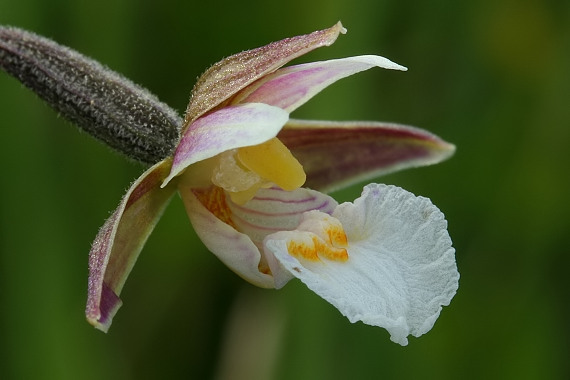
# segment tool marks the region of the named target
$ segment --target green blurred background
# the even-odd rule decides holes
[[[350,1],[346,0],[219,2],[107,0],[0,0],[0,23],[29,29],[89,55],[146,87],[182,113],[196,77],[220,58],[279,39],[324,28],[340,19],[350,32],[331,47],[318,50],[296,62],[365,54],[381,54],[409,67],[408,73],[373,70],[339,82],[296,112],[295,117],[338,120],[359,119],[394,121],[423,127],[458,145],[456,156],[441,165],[403,172],[378,179],[431,198],[447,216],[461,274],[460,290],[429,333],[403,347],[390,342],[385,330],[349,322],[327,303],[295,281],[278,291],[256,289],[235,276],[201,245],[191,228],[179,199],[174,200],[147,244],[123,292],[124,304],[107,336],[84,322],[88,251],[93,237],[132,180],[144,169],[124,159],[65,122],[14,79],[0,72],[0,157],[2,177],[0,195],[0,379],[210,379],[368,379],[372,378],[479,379],[570,379],[570,318],[568,269],[570,123],[570,1],[508,0],[405,2],[390,0]],[[342,201],[356,198],[361,185],[335,195]]]

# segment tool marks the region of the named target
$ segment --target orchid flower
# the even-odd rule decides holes
[[[200,77],[193,90],[176,146],[171,154],[150,167],[131,186],[116,209],[100,230],[90,251],[87,320],[100,330],[107,331],[122,302],[118,296],[142,248],[172,196],[177,192],[182,199],[193,228],[207,248],[235,273],[256,286],[267,288],[282,288],[290,279],[298,278],[310,289],[333,305],[352,322],[360,321],[387,329],[393,342],[406,346],[408,335],[419,336],[430,330],[444,306],[449,304],[457,289],[459,276],[445,218],[429,199],[416,196],[398,187],[369,183],[355,202],[339,204],[326,192],[397,170],[436,163],[450,156],[456,148],[427,131],[402,125],[376,122],[338,122],[294,120],[289,115],[323,89],[340,79],[374,67],[401,70],[407,69],[380,56],[358,56],[283,67],[286,63],[319,47],[331,45],[345,29],[338,23],[331,28],[275,42],[263,47],[233,55],[215,64]]]

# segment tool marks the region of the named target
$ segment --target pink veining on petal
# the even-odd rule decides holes
[[[290,108],[301,99],[307,98],[308,93],[311,89],[312,82],[322,83],[329,77],[334,75],[330,70],[328,71],[322,67],[313,67],[296,71],[292,70],[288,67],[280,70],[249,87],[245,89],[244,94],[238,94],[232,101],[236,103],[255,102],[265,103],[276,106],[291,112]]]
[[[267,235],[276,231],[291,230],[296,228],[303,213],[312,210],[318,210],[327,213],[332,213],[338,203],[333,198],[315,191],[302,188],[292,191],[286,191],[276,188],[260,189],[252,200],[243,205],[238,205],[228,200],[228,205],[232,214],[232,221],[239,231],[245,233],[259,246]]]
[[[334,122],[290,120],[278,136],[303,166],[307,176],[306,186],[321,191],[328,191],[398,170],[437,163],[453,155],[455,147],[429,132],[416,128],[402,125],[376,122]]]
[[[180,193],[190,220],[193,227],[200,239],[208,249],[224,263],[229,268],[245,280],[257,286],[265,288],[274,288],[273,278],[269,273],[260,271],[260,264],[262,260],[261,254],[258,248],[247,235],[238,231],[229,224],[225,223],[217,217],[203,205],[191,189],[181,186]]]
[[[271,217],[280,218],[297,215],[300,212],[291,210],[280,210],[276,211],[268,210],[267,211],[255,210],[242,205],[234,204],[232,208],[233,211],[237,211],[261,217]],[[279,202],[285,205],[289,205],[292,203],[296,205],[301,204],[306,204],[311,201],[307,200],[308,201],[294,202]],[[325,201],[313,209],[325,208],[329,202]],[[275,201],[275,199],[271,199],[271,201]]]
[[[326,87],[341,79],[365,70],[375,67],[400,70],[406,70],[406,68],[390,61],[384,57],[367,55],[303,64],[282,68],[264,77],[246,88],[232,99],[232,103],[253,102],[265,103],[279,107],[291,112],[306,102]]]
[[[184,128],[202,115],[220,105],[241,90],[258,79],[274,71],[288,62],[317,48],[332,45],[340,33],[346,33],[340,22],[333,27],[308,34],[284,39],[253,50],[245,51],[231,56],[213,65],[200,77],[194,88],[185,116]]]

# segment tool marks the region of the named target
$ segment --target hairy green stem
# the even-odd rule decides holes
[[[64,117],[107,145],[133,159],[145,163],[152,164],[171,154],[178,141],[182,120],[178,114],[148,91],[136,85],[129,80],[105,67],[97,62],[41,36],[16,28],[0,26],[0,67],[23,83]]]

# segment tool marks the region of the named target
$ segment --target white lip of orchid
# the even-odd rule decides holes
[[[371,184],[365,187],[361,197],[352,202],[339,205],[331,215],[316,211],[310,211],[303,214],[301,222],[294,230],[277,232],[266,237],[263,244],[265,255],[277,288],[281,288],[290,280],[296,277],[317,294],[332,304],[352,322],[361,321],[370,325],[383,327],[389,331],[394,342],[406,345],[408,335],[419,336],[430,330],[438,317],[443,306],[448,305],[457,290],[459,277],[451,241],[447,232],[447,223],[442,213],[427,198],[417,197],[403,189],[392,186]],[[341,236],[337,244],[330,236]],[[348,256],[336,254],[342,253],[342,248],[346,249]],[[344,234],[349,238],[344,245]]]

